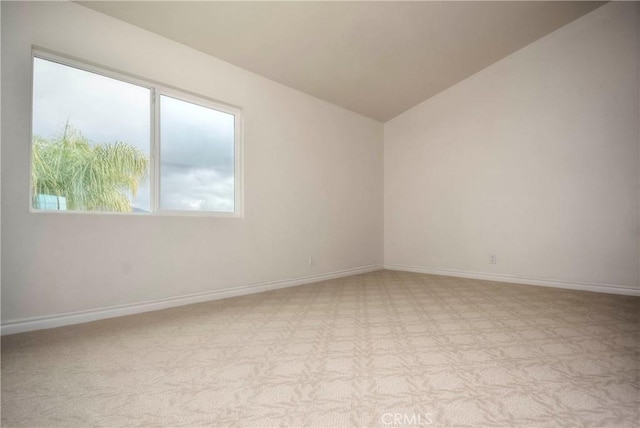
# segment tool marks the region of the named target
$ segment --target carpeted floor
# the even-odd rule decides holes
[[[387,271],[382,271],[314,284],[86,324],[4,337],[2,343],[2,426],[49,427],[191,426],[258,427],[287,426],[478,426],[529,427],[552,426],[637,427],[640,423],[640,298]]]

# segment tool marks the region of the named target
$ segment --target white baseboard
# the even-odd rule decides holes
[[[381,264],[361,267],[302,277],[231,288],[147,301],[82,311],[64,313],[48,316],[18,319],[3,322],[1,326],[1,334],[5,335],[58,327],[116,317],[164,309],[174,307],[251,294],[338,278],[375,271],[383,269]]]
[[[640,296],[640,288],[603,284],[586,283],[532,278],[524,278],[506,275],[476,272],[461,271],[450,269],[446,269],[389,264],[385,264],[383,269],[438,275],[458,277],[519,284],[550,287],[605,293],[635,296]]]

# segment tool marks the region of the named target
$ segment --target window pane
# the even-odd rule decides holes
[[[34,58],[33,106],[33,156],[32,160],[33,208],[47,210],[114,211],[150,211],[149,161],[150,149],[150,90],[142,87],[43,59]]]
[[[160,208],[167,210],[214,211],[223,212],[234,212],[234,115],[162,95],[160,101],[160,139],[161,143],[160,158]]]

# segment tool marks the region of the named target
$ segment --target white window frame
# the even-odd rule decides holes
[[[149,89],[150,93],[150,154],[149,171],[150,193],[150,212],[82,211],[78,210],[41,210],[33,207],[32,183],[33,149],[33,93],[31,94],[31,116],[29,170],[30,177],[29,204],[30,213],[61,214],[95,214],[149,216],[184,216],[240,218],[244,216],[243,112],[241,108],[227,104],[196,94],[135,76],[85,61],[73,58],[38,47],[33,47],[31,58],[31,91],[33,92],[34,83],[34,58],[50,61]],[[160,99],[162,95],[228,114],[234,115],[234,212],[183,210],[168,210],[160,208],[160,157],[161,151],[160,118]]]

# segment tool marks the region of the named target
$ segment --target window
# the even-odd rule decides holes
[[[239,109],[150,83],[39,51],[34,51],[33,68],[33,85],[31,189],[31,208],[35,211],[155,213],[162,214],[198,214],[229,216],[241,216],[241,118]]]
[[[234,212],[234,115],[164,95],[160,95],[160,157],[161,161],[160,172],[160,208],[168,210],[210,210],[224,212]]]

